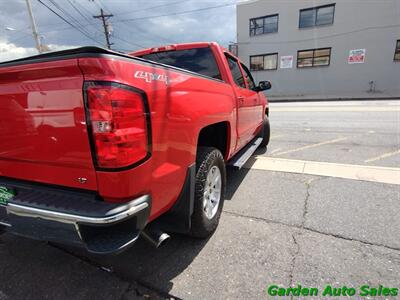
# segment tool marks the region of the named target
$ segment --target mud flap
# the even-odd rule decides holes
[[[188,169],[183,187],[179,196],[176,202],[170,210],[155,221],[153,225],[167,232],[182,233],[184,234],[189,232],[191,228],[191,217],[193,213],[194,205],[195,183],[196,166],[193,163]]]

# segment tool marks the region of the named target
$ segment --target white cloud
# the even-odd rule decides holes
[[[20,47],[16,45],[5,40],[0,40],[0,62],[3,62],[34,55],[37,55],[38,53],[37,49],[32,47]],[[79,46],[69,45],[63,45],[49,44],[51,45],[47,45],[51,51],[65,50],[66,49],[75,48]]]
[[[0,40],[0,62],[2,62],[6,61],[20,58],[37,54],[37,50],[35,48],[19,47],[12,43],[8,43],[8,42],[4,40]]]

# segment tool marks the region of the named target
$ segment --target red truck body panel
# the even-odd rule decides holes
[[[153,220],[171,208],[182,190],[188,167],[195,163],[198,139],[201,129],[209,125],[224,122],[228,123],[226,161],[255,137],[261,128],[267,104],[265,96],[252,90],[238,87],[230,74],[225,50],[214,43],[196,43],[173,46],[178,50],[211,46],[223,79],[217,80],[182,70],[133,58],[105,55],[101,57],[86,57],[5,67],[0,71],[0,112],[4,117],[0,121],[0,176],[69,187],[97,191],[101,197],[110,202],[122,202],[150,193],[152,200],[149,221]],[[150,112],[151,132],[151,156],[140,165],[120,171],[95,170],[85,115],[84,82],[105,81],[121,83],[143,91],[147,97]],[[141,55],[155,50],[148,49],[131,55]]]
[[[150,64],[125,60],[115,60],[92,58],[79,59],[79,65],[84,75],[86,81],[116,81],[146,91],[151,115],[152,139],[152,154],[150,159],[138,167],[120,172],[97,171],[97,176],[99,193],[106,199],[113,201],[119,201],[142,194],[151,193],[153,201],[151,213],[151,219],[155,218],[170,208],[182,189],[188,166],[195,162],[198,135],[201,129],[205,126],[223,121],[227,121],[234,124],[236,116],[235,105],[232,101],[232,88],[225,83],[214,80],[206,79],[166,68],[156,68]],[[170,84],[160,81],[134,78],[137,71],[167,76]],[[213,100],[217,97],[221,100],[221,105],[214,105]],[[229,148],[234,152],[235,140],[233,139]],[[117,183],[118,187],[116,190],[113,182]],[[230,136],[236,136],[233,131]]]
[[[82,91],[83,77],[77,59],[49,62],[5,68],[1,69],[0,78],[0,113],[2,117],[0,121],[0,176],[4,176],[63,186],[82,188],[77,178],[82,177],[88,179],[84,189],[97,190],[96,173],[93,166],[86,126]]]

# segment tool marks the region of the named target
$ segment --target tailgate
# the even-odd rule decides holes
[[[68,59],[52,61],[0,67],[0,176],[15,178],[25,180],[92,190],[97,190],[96,173],[93,164],[86,123],[82,89],[83,85],[83,76],[78,66],[77,59]]]

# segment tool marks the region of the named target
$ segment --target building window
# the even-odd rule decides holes
[[[278,60],[278,53],[273,53],[269,54],[259,55],[254,56],[250,56],[250,68],[252,71],[263,70],[277,70]]]
[[[317,67],[322,66],[329,66],[330,62],[331,50],[331,48],[319,48],[321,49],[300,50],[297,54],[297,68]]]
[[[278,31],[278,21],[279,17],[278,14],[273,14],[275,15],[271,15],[257,18],[250,19],[250,36],[260,35],[262,34],[273,33]]]
[[[299,24],[299,28],[305,28],[323,25],[333,24],[334,20],[335,4],[328,5],[311,8],[305,9],[300,10]]]
[[[395,51],[394,60],[396,61],[400,61],[400,40],[397,40]]]

